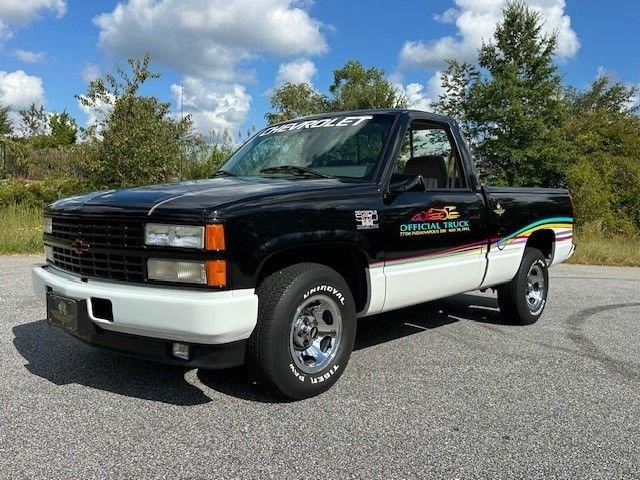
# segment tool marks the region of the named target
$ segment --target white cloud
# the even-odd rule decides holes
[[[317,73],[317,69],[314,63],[308,59],[300,58],[287,63],[284,63],[279,66],[278,72],[276,78],[276,85],[282,85],[286,83],[298,84],[299,83],[306,83],[312,86],[312,79]]]
[[[13,72],[0,71],[0,105],[9,106],[12,110],[17,111],[28,108],[33,103],[41,106],[44,102],[44,90],[41,78],[29,75],[22,70],[18,70]]]
[[[11,38],[12,34],[12,27],[22,27],[28,24],[38,17],[42,12],[52,11],[57,18],[61,18],[66,12],[66,0],[2,0],[0,3],[0,40]]]
[[[41,51],[37,52],[28,51],[28,50],[19,49],[14,52],[15,57],[21,61],[25,63],[34,64],[47,62],[49,58],[46,52]]]
[[[13,72],[0,71],[0,106],[7,106],[10,108],[9,117],[14,127],[14,133],[21,135],[21,118],[18,111],[26,109],[32,104],[43,105],[45,100],[44,88],[40,77],[28,75],[23,70],[18,70]]]
[[[243,68],[243,64],[257,55],[275,55],[318,54],[327,51],[327,44],[320,30],[323,24],[309,16],[300,3],[293,0],[129,0],[118,4],[112,12],[100,15],[93,20],[99,28],[99,44],[105,51],[138,56],[145,51],[150,51],[154,59],[183,74],[223,82],[231,82],[250,79],[254,73]]]
[[[251,97],[242,85],[207,81],[195,77],[185,76],[181,85],[175,84],[171,85],[171,92],[179,109],[186,115],[191,115],[194,123],[194,128],[204,134],[209,134],[213,129],[217,132],[227,130],[233,135],[245,120],[250,107]]]
[[[61,18],[66,12],[66,0],[3,0],[0,4],[0,19],[8,23],[20,26],[28,24],[43,11],[49,10],[55,12],[57,18]]]
[[[102,71],[98,65],[90,63],[86,63],[81,72],[82,77],[87,83],[98,78],[102,75]]]
[[[435,16],[436,20],[446,23],[455,23],[457,30],[456,36],[446,36],[434,40],[406,42],[400,51],[400,65],[408,67],[441,68],[446,59],[453,58],[464,61],[474,61],[483,42],[491,39],[497,23],[502,19],[502,11],[508,0],[454,0],[456,8],[451,8],[439,15]],[[562,58],[569,58],[575,55],[580,46],[576,33],[572,30],[569,17],[565,12],[565,0],[528,0],[524,2],[541,14],[544,21],[543,32],[549,34],[556,32],[558,37],[557,55]]]
[[[427,81],[426,85],[421,84],[416,82],[405,85],[401,82],[401,77],[397,74],[392,81],[396,91],[406,99],[408,103],[408,108],[425,111],[433,111],[433,102],[437,100],[440,94],[444,93],[441,83],[441,71],[436,71],[434,75]]]

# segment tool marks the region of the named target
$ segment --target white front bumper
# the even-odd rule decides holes
[[[54,292],[80,300],[86,300],[89,317],[97,325],[106,330],[164,339],[206,344],[222,344],[248,338],[253,330],[257,320],[258,299],[253,289],[234,290],[213,292],[140,285],[121,284],[94,280],[83,281],[78,277],[47,265],[33,267],[33,282],[36,293],[44,297],[48,287]],[[96,318],[92,312],[91,297],[107,299],[112,303],[113,321]]]

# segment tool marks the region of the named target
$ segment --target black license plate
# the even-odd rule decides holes
[[[78,304],[77,300],[53,293],[47,293],[47,320],[51,323],[58,325],[70,331],[76,332],[78,327]]]

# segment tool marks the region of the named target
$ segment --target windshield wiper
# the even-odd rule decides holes
[[[333,176],[321,173],[308,168],[292,165],[282,165],[278,166],[274,166],[265,168],[260,170],[260,173],[288,173],[301,176],[308,175],[320,178],[335,178]]]
[[[233,173],[228,171],[222,170],[218,170],[217,172],[212,175],[212,177],[223,176],[235,176],[237,175]]]

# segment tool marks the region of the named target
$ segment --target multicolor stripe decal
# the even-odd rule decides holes
[[[538,221],[528,225],[509,235],[502,237],[495,237],[491,239],[491,243],[492,247],[496,247],[501,250],[507,245],[511,245],[521,243],[525,243],[533,232],[544,229],[550,229],[554,230],[556,241],[564,241],[572,239],[573,221],[573,217],[555,217]]]
[[[547,219],[538,221],[528,225],[509,235],[504,237],[496,237],[486,240],[479,241],[459,246],[439,249],[434,250],[426,254],[415,256],[410,256],[391,259],[386,261],[386,265],[393,265],[428,260],[467,255],[480,254],[487,248],[489,242],[491,246],[502,250],[507,245],[512,245],[526,242],[528,238],[533,232],[544,229],[554,229],[556,242],[569,241],[572,239],[573,223],[573,218],[569,217],[554,217]],[[369,266],[377,266],[385,263],[385,261],[374,261]]]

